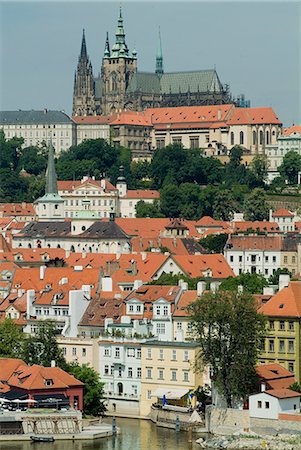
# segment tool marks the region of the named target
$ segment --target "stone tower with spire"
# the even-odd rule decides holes
[[[83,115],[83,116],[95,114],[95,99],[94,80],[93,76],[92,65],[89,59],[87,52],[85,34],[85,29],[83,32],[80,55],[78,61],[77,69],[75,73],[74,83],[73,100],[73,115]]]
[[[155,73],[159,75],[159,76],[163,74],[164,73],[163,62],[163,58],[162,47],[161,38],[160,27],[159,30],[159,37],[157,50],[156,57],[156,68]]]
[[[46,178],[45,195],[42,197],[36,200],[35,204],[36,208],[36,213],[39,221],[64,221],[64,201],[58,193],[57,181],[57,177],[55,169],[54,154],[54,149],[52,143],[50,142],[48,150],[48,161],[46,173]]]
[[[131,55],[125,41],[125,34],[123,24],[122,12],[120,7],[117,29],[115,35],[115,42],[110,51],[109,39],[107,34],[101,72],[102,84],[102,114],[108,114],[126,108],[126,90],[132,77],[137,71],[137,55],[134,49]]]

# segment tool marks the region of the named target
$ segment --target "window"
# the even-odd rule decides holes
[[[257,406],[260,410],[262,407],[262,401],[258,401],[257,404]]]
[[[265,404],[265,409],[269,409],[270,405],[270,402],[266,401]]]
[[[109,357],[110,355],[110,348],[109,347],[105,347],[104,350],[104,355],[105,357]]]
[[[189,361],[189,354],[188,350],[185,350],[184,353],[184,361]]]
[[[67,352],[67,348],[66,347],[62,347],[64,357],[65,355],[66,357]]]
[[[115,358],[119,358],[120,356],[120,349],[121,348],[117,347],[115,349]]]
[[[156,141],[156,145],[157,149],[164,148],[165,146],[165,139],[157,139]]]
[[[240,133],[240,144],[243,145],[244,143],[244,134],[242,130]]]
[[[285,330],[285,322],[284,321],[280,321],[279,324],[279,330]]]
[[[159,369],[158,372],[158,379],[163,380],[164,378],[164,369]]]
[[[168,315],[168,305],[164,305],[163,308],[163,315],[166,316]]]
[[[136,312],[141,312],[141,305],[136,305]]]
[[[132,305],[129,305],[129,312],[133,312],[134,310],[134,305],[130,304]]]
[[[273,256],[272,259],[273,263],[276,263],[276,256]]]
[[[240,255],[239,258],[239,262],[242,262],[242,255]]]
[[[172,370],[171,373],[171,379],[172,381],[176,381],[177,379],[177,371],[176,370]]]
[[[165,323],[157,323],[156,326],[156,330],[157,334],[165,334]]]
[[[261,130],[260,129],[259,140],[260,145],[264,144],[263,143],[263,131]]]
[[[189,382],[189,372],[187,371],[183,371],[183,381],[185,382]]]
[[[148,390],[147,393],[147,399],[151,399],[152,398],[151,391],[152,390]]]
[[[46,379],[45,381],[45,385],[48,386],[52,386],[53,384],[53,380],[51,379]]]
[[[285,351],[285,342],[284,340],[280,340],[279,343],[279,351],[280,353],[284,353]]]
[[[288,352],[290,353],[294,353],[294,342],[293,340],[289,340],[288,343]]]
[[[131,367],[129,367],[128,370],[128,378],[132,378],[133,376],[133,371]]]
[[[256,262],[256,255],[251,255],[251,262],[254,263]]]
[[[119,365],[118,370],[118,377],[122,377],[122,369]]]
[[[74,346],[72,349],[72,355],[75,356],[76,356],[77,352],[77,350]]]
[[[177,322],[177,330],[182,330],[182,322]]]
[[[141,378],[141,369],[139,366],[137,369],[137,378]]]
[[[293,373],[294,373],[294,363],[293,362],[289,362],[288,366],[288,370]]]
[[[231,132],[230,135],[230,139],[231,145],[234,145],[234,132]]]
[[[147,351],[147,359],[151,359],[152,357],[152,352],[151,348],[148,348]]]
[[[234,256],[232,255],[230,255],[230,262],[233,262],[234,260]]]
[[[160,315],[161,313],[161,307],[160,306],[156,306],[156,315]]]
[[[86,348],[82,348],[82,356],[85,357],[86,355]]]
[[[269,352],[274,352],[274,340],[269,340]]]
[[[190,148],[199,148],[199,137],[190,137]]]
[[[268,262],[269,261],[269,257],[267,256],[265,256],[265,262]]]
[[[292,256],[292,264],[295,264],[296,262],[296,257],[294,256]]]
[[[274,321],[269,321],[269,326],[270,330],[274,330]]]
[[[289,331],[294,331],[294,322],[289,322],[288,326],[289,324]]]
[[[109,375],[109,367],[110,366],[106,365],[104,367],[104,375]]]
[[[150,379],[151,377],[152,379],[152,369],[151,368],[147,368],[147,374],[146,378]]]
[[[141,348],[138,348],[137,351],[137,359],[141,359]]]
[[[177,358],[177,354],[176,350],[172,350],[172,360],[176,360]]]
[[[135,349],[133,348],[128,348],[127,351],[127,356],[130,357],[135,357]]]
[[[257,139],[256,131],[253,131],[253,145],[256,145]]]
[[[162,360],[164,359],[164,353],[163,349],[160,349],[159,352],[159,359]]]

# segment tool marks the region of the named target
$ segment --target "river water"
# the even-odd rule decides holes
[[[0,443],[0,450],[196,450],[201,448],[194,442],[199,436],[193,436],[193,443],[188,443],[188,432],[176,432],[175,430],[158,427],[150,421],[145,420],[116,418],[116,423],[122,432],[114,438],[114,437],[100,439],[93,442],[85,441],[79,441],[75,442],[67,441],[59,441],[52,443],[10,442]],[[110,423],[110,418],[104,421]]]

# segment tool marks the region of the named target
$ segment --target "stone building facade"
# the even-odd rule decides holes
[[[98,77],[94,77],[92,66],[87,51],[85,32],[83,34],[80,54],[74,80],[73,103],[73,116],[106,115],[125,109],[138,111],[151,107],[162,107],[196,105],[221,104],[230,103],[231,99],[228,86],[222,85],[215,69],[169,73],[164,73],[163,60],[160,35],[156,59],[156,68],[155,73],[141,72],[137,71],[137,53],[135,49],[130,54],[125,38],[122,15],[120,10],[115,44],[110,49],[109,37],[107,33],[101,71]]]

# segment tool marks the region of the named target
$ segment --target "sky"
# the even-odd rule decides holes
[[[215,67],[221,82],[229,84],[234,97],[242,93],[250,100],[253,107],[271,106],[285,126],[301,123],[301,2],[279,1],[256,2],[242,0],[238,2],[218,1],[157,1],[149,2],[141,0],[139,2],[125,1],[121,2],[127,44],[130,50],[136,48],[138,55],[138,71],[154,71],[159,25],[161,32],[165,72],[208,69]],[[106,34],[108,30],[111,47],[114,41],[120,2],[88,1],[0,1],[0,110],[57,109],[71,114],[74,73],[79,55],[83,27],[85,31],[87,47],[95,76],[100,72]]]

